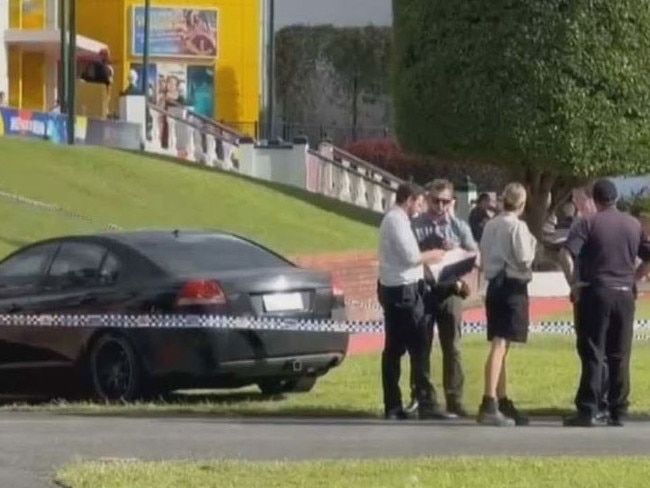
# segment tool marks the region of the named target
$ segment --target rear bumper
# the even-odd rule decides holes
[[[152,379],[173,378],[183,378],[182,383],[196,381],[207,386],[214,381],[218,383],[220,379],[241,380],[278,376],[322,375],[332,368],[340,365],[346,356],[349,342],[349,333],[274,331],[182,329],[170,329],[144,330],[131,330],[131,336],[137,344],[144,368]]]
[[[341,364],[345,357],[345,353],[330,353],[288,356],[262,359],[242,360],[228,362],[220,364],[215,374],[220,375],[225,374],[259,378],[280,376],[284,377],[310,375],[311,376],[319,376],[327,372],[328,370]]]

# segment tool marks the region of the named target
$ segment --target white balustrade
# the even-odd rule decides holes
[[[150,138],[145,146],[146,151],[170,156],[210,167],[236,172],[255,177],[259,172],[261,164],[282,165],[297,164],[300,171],[300,161],[304,161],[304,177],[297,178],[293,171],[272,171],[274,181],[295,186],[380,213],[385,212],[394,202],[395,192],[401,180],[378,168],[336,148],[331,143],[321,143],[317,151],[306,150],[304,143],[276,148],[256,145],[255,141],[238,142],[238,138],[231,133],[225,133],[222,127],[205,119],[188,116],[185,111],[165,112],[155,107],[149,106],[153,122]]]

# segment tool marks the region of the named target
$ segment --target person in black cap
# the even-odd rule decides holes
[[[603,178],[594,184],[592,194],[598,213],[584,217],[572,227],[560,255],[560,261],[566,278],[571,288],[571,299],[577,304],[579,321],[576,325],[577,349],[581,363],[581,374],[579,387],[575,399],[577,413],[564,419],[564,426],[590,427],[604,424],[598,416],[599,404],[603,388],[602,381],[603,363],[606,357],[609,371],[608,407],[609,411],[608,425],[621,426],[628,410],[630,389],[629,369],[632,343],[636,293],[636,281],[650,272],[650,243],[637,219],[616,209],[617,189],[612,181]],[[636,262],[637,256],[644,262],[637,269]]]

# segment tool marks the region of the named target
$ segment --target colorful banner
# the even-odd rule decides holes
[[[55,113],[36,112],[27,110],[21,110],[10,108],[0,108],[0,136],[12,136],[35,139],[48,140],[56,144],[65,144],[67,141],[67,116],[61,114]],[[75,140],[79,142],[84,142],[86,137],[87,121],[85,117],[77,117],[75,123]]]
[[[215,58],[218,54],[218,42],[217,33],[218,11],[214,9],[193,9],[173,7],[150,7],[149,55],[153,57],[192,57]],[[134,6],[131,13],[132,20],[131,39],[131,55],[136,56],[142,56],[144,47],[144,29],[145,11],[144,7]]]

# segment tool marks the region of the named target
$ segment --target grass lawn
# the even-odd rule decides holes
[[[110,223],[124,228],[171,227],[218,228],[242,234],[283,253],[310,254],[321,252],[375,248],[379,214],[300,190],[269,183],[261,183],[236,175],[198,169],[156,158],[97,147],[79,146],[71,148],[32,140],[26,141],[4,137],[0,139],[0,190],[55,205],[91,218],[94,223],[73,220],[42,210],[37,210],[0,199],[2,226],[0,230],[0,256],[31,240],[65,233],[101,230]]]
[[[165,488],[170,487],[233,488],[290,488],[294,487],[361,488],[463,488],[487,486],[497,488],[556,488],[580,486],[599,488],[638,487],[647,486],[650,469],[650,460],[646,458],[564,458],[442,458],[426,459],[290,463],[286,462],[264,463],[232,462],[195,463],[90,463],[67,467],[57,474],[56,480],[70,488]]]
[[[4,404],[3,410],[46,410],[62,414],[116,415],[152,416],[161,415],[271,416],[346,417],[376,417],[382,414],[380,371],[380,361],[378,353],[347,358],[343,365],[321,379],[310,393],[269,398],[261,396],[256,388],[220,392],[204,391],[180,395],[163,402],[108,406],[88,403]],[[519,406],[535,415],[559,415],[571,410],[578,378],[578,362],[572,339],[568,337],[532,335],[529,345],[512,349],[509,376],[512,387],[510,393]],[[481,397],[482,371],[487,345],[483,337],[474,335],[465,337],[463,349],[465,364],[467,408],[475,413]],[[650,341],[637,341],[634,347],[632,373],[632,413],[650,414],[650,348]],[[438,391],[441,392],[440,350],[436,344],[434,356],[434,377]],[[403,376],[403,393],[407,393],[406,385],[408,369],[404,363]]]

